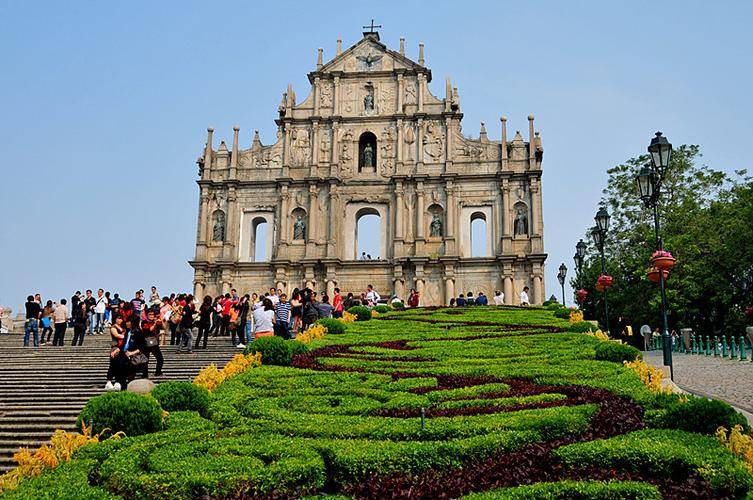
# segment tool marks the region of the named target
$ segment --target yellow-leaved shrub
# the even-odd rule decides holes
[[[296,340],[297,340],[305,344],[311,343],[312,341],[324,338],[327,331],[323,325],[319,324],[314,324],[302,333],[296,336]]]
[[[744,432],[742,426],[736,424],[728,433],[726,428],[722,426],[717,429],[716,435],[720,442],[734,454],[744,459],[747,467],[750,471],[753,471],[753,436]]]
[[[344,311],[342,317],[338,319],[344,323],[352,323],[356,321],[356,315],[353,314],[346,311]]]
[[[631,369],[637,373],[644,384],[648,389],[655,393],[666,393],[671,392],[671,390],[662,386],[662,382],[664,375],[660,369],[647,364],[643,361],[638,359],[631,362],[625,361],[623,362],[626,367]]]
[[[242,373],[252,366],[261,366],[261,353],[251,353],[247,354],[236,354],[221,370],[213,363],[203,368],[195,378],[193,382],[194,384],[205,388],[211,392],[220,384],[226,380],[238,374]]]
[[[49,441],[33,452],[27,448],[22,448],[14,454],[14,459],[18,464],[16,468],[0,476],[0,494],[14,489],[18,486],[20,480],[39,476],[46,470],[55,468],[62,463],[69,461],[76,450],[89,443],[96,443],[100,441],[100,435],[92,435],[91,429],[83,425],[81,433],[69,432],[59,429],[54,432]],[[121,438],[122,432],[112,436],[112,438]]]
[[[584,316],[582,311],[578,309],[573,309],[575,310],[571,310],[569,318],[569,323],[578,323],[583,321],[584,320]]]

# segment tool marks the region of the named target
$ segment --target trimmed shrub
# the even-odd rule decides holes
[[[586,321],[581,321],[583,322],[578,322],[570,324],[567,328],[567,332],[578,333],[583,333],[594,332],[599,328],[590,322]]]
[[[356,321],[367,321],[371,319],[372,315],[371,311],[368,307],[364,306],[354,306],[350,308],[349,307],[348,312],[356,316]]]
[[[308,347],[303,343],[295,341],[287,341],[276,336],[262,337],[256,339],[247,346],[243,353],[261,353],[263,365],[290,366],[292,359],[295,354],[300,354],[308,351]]]
[[[745,417],[728,404],[722,401],[696,397],[691,397],[686,403],[678,403],[657,414],[651,423],[655,427],[671,429],[677,429],[704,434],[714,434],[718,427],[723,426],[730,429],[736,425],[740,425],[746,430],[750,429]]]
[[[391,307],[396,310],[400,310],[405,308],[404,302],[400,301],[396,301],[396,302],[391,303]]]
[[[198,386],[186,381],[168,381],[158,385],[152,390],[151,395],[159,402],[163,409],[169,412],[178,411],[195,411],[204,416],[206,412],[210,401],[208,389]]]
[[[378,305],[373,308],[376,312],[380,314],[387,313],[391,311],[390,307],[386,305]]]
[[[97,396],[88,401],[78,417],[76,424],[80,429],[82,423],[88,424],[92,421],[94,433],[108,436],[122,431],[128,436],[136,436],[151,433],[162,429],[162,409],[155,398],[127,391],[119,391],[111,392]]]
[[[597,345],[595,349],[595,359],[599,360],[610,361],[622,364],[623,361],[627,361],[631,362],[637,359],[642,359],[642,353],[636,348],[629,345],[611,341],[609,342],[602,342]]]
[[[559,307],[554,311],[555,318],[556,317],[562,319],[569,319],[571,310],[567,308]]]
[[[464,500],[489,500],[503,498],[510,500],[519,500],[535,498],[559,499],[602,500],[621,498],[625,499],[660,500],[662,496],[656,487],[650,484],[634,481],[576,481],[567,480],[558,482],[547,482],[500,489],[468,495]]]
[[[328,334],[339,335],[345,333],[346,327],[344,323],[336,319],[326,318],[317,321],[316,323],[321,325],[325,327]]]

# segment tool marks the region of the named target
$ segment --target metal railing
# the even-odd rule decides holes
[[[753,349],[745,336],[741,336],[737,337],[724,335],[720,336],[698,335],[691,333],[689,340],[689,346],[681,336],[672,338],[672,351],[680,353],[702,355],[742,361],[748,361],[753,362]],[[655,336],[650,341],[649,350],[662,350],[662,341],[661,337]]]

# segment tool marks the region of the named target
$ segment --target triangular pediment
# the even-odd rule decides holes
[[[322,66],[315,74],[338,72],[358,72],[391,71],[396,69],[415,70],[419,69],[426,71],[424,67],[396,51],[391,50],[375,37],[367,35],[355,44]]]

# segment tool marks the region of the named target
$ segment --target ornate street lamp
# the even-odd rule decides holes
[[[591,235],[600,254],[601,262],[601,274],[605,275],[606,271],[604,247],[611,217],[606,208],[602,207],[597,212],[594,218],[597,225],[591,229]],[[605,313],[605,326],[608,335],[610,330],[607,287],[605,286],[603,290]]]
[[[661,188],[671,160],[672,146],[661,132],[657,132],[651,141],[647,149],[650,154],[651,163],[644,166],[636,177],[636,181],[640,197],[646,207],[653,210],[656,244],[658,251],[663,251],[663,243],[660,232],[660,224],[658,212],[658,207],[661,195]],[[673,367],[671,339],[669,335],[667,315],[667,304],[665,278],[664,271],[660,269],[659,276],[661,298],[663,329],[662,333],[663,363],[670,368],[670,376],[673,380]]]
[[[565,281],[567,273],[567,268],[563,262],[559,267],[559,271],[557,277],[561,286],[562,290],[562,306],[566,305],[565,302]]]
[[[580,273],[582,269],[583,262],[583,258],[576,252],[573,257],[574,262],[575,264],[576,274],[580,274]]]

